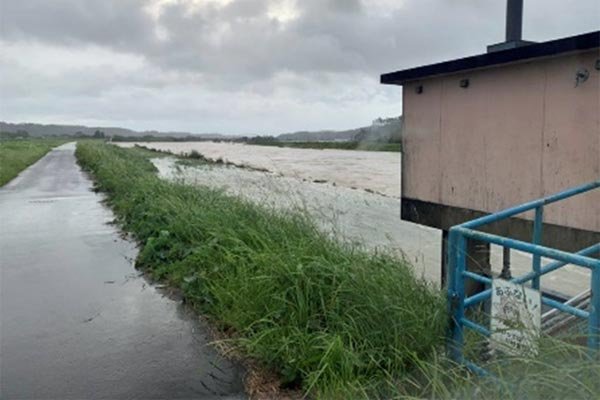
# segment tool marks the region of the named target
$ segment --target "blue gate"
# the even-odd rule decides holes
[[[541,299],[543,304],[588,321],[588,347],[593,350],[599,350],[600,343],[600,260],[590,256],[600,252],[600,243],[595,244],[576,253],[570,253],[547,247],[541,245],[544,206],[596,189],[600,189],[600,180],[597,181],[476,219],[451,228],[448,237],[448,300],[451,316],[451,327],[448,340],[450,354],[454,361],[465,365],[477,373],[486,373],[483,369],[470,360],[465,359],[463,351],[465,329],[473,330],[488,337],[492,334],[488,328],[466,317],[465,310],[490,298],[492,278],[466,270],[466,251],[467,239],[472,239],[532,254],[532,271],[519,277],[511,278],[511,282],[519,284],[531,282],[531,287],[540,290],[540,277],[570,264],[591,269],[591,296],[589,312],[543,295]],[[485,225],[506,219],[531,210],[535,211],[532,242],[527,242],[482,232],[477,229]],[[470,279],[485,284],[488,289],[467,298],[465,294],[465,279]],[[541,267],[541,257],[546,257],[554,261]]]

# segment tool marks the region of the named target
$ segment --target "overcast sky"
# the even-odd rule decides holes
[[[484,52],[486,46],[503,40],[505,0],[0,0],[0,119],[13,122],[63,123],[177,131],[269,134],[308,129],[341,129],[366,125],[378,117],[398,116],[401,112],[401,89],[378,84],[380,73]],[[600,24],[600,2],[596,0],[525,0],[524,37],[529,40],[543,41],[596,30]]]

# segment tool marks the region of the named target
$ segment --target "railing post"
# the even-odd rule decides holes
[[[532,243],[537,245],[541,244],[542,237],[543,217],[543,206],[540,205],[535,208],[535,214],[534,225],[533,238]],[[537,290],[541,289],[540,288],[540,276],[539,276],[541,265],[541,255],[533,255],[532,271],[538,275],[532,280],[532,287]]]
[[[597,357],[597,353],[600,348],[600,271],[599,267],[592,268],[591,285],[591,297],[590,302],[588,346],[593,357]]]
[[[449,231],[447,237],[448,242],[446,247],[447,253],[446,260],[447,264],[446,267],[447,279],[446,283],[447,287],[447,307],[449,319],[449,327],[447,331],[447,348],[450,358],[456,361],[457,359],[457,351],[454,342],[455,331],[457,328],[454,318],[454,314],[456,303],[456,289],[455,280],[456,273],[455,269],[456,265],[456,242],[457,235],[455,231]]]
[[[462,321],[464,314],[464,301],[465,293],[464,278],[463,274],[466,268],[466,239],[461,233],[451,229],[449,233],[448,244],[448,267],[449,271],[448,294],[449,307],[451,319],[451,328],[449,334],[449,344],[450,356],[455,362],[462,363],[463,359],[463,347],[464,341]]]
[[[448,267],[449,249],[449,243],[448,230],[442,230],[441,256],[441,285],[442,289],[444,288],[448,289],[452,285],[450,282],[450,272]]]
[[[511,266],[511,249],[505,246],[503,248],[502,266],[503,264],[502,270],[500,276],[500,278],[508,280],[512,279]]]

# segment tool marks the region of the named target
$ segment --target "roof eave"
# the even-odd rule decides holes
[[[442,75],[477,69],[490,67],[531,60],[539,58],[559,55],[572,52],[600,48],[600,30],[589,33],[515,48],[468,57],[394,72],[382,74],[380,78],[380,84],[401,85],[407,82]]]

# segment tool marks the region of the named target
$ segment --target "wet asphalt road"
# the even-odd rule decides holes
[[[54,150],[0,190],[0,399],[178,399],[243,398],[242,369],[221,357],[209,346],[206,328],[179,303],[163,296],[131,266],[137,251],[133,244],[120,238],[116,229],[107,223],[114,217],[101,203],[101,197],[91,191],[92,184],[75,163],[74,144],[67,144]]]

